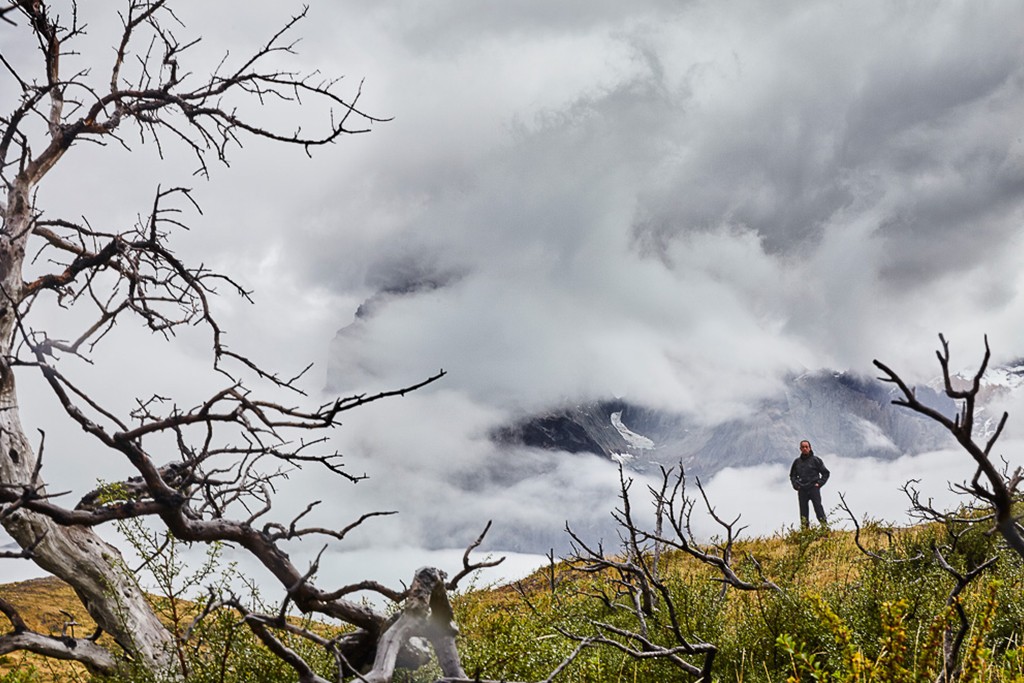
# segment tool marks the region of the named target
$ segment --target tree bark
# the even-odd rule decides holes
[[[160,622],[123,560],[118,550],[104,541],[90,528],[59,525],[49,518],[13,505],[1,521],[5,529],[22,548],[32,548],[32,558],[37,565],[71,585],[96,623],[114,638],[129,655],[150,670],[174,674],[173,637]],[[37,468],[38,456],[25,433],[21,422],[14,374],[10,366],[17,324],[17,313],[23,287],[22,270],[26,239],[31,227],[32,209],[27,181],[9,194],[9,201],[0,240],[0,354],[0,486],[17,489],[29,488],[41,494],[46,490]]]
[[[57,638],[45,636],[32,632],[22,632],[0,636],[0,655],[21,650],[28,650],[54,659],[80,661],[91,669],[99,672],[110,673],[116,668],[116,661],[109,651],[88,640],[83,639]]]
[[[392,679],[401,650],[411,638],[426,635],[433,645],[441,669],[445,677],[453,679],[466,679],[466,674],[462,668],[455,644],[455,636],[459,633],[452,620],[451,606],[448,602],[445,583],[446,575],[436,568],[424,567],[417,571],[401,614],[379,639],[373,668],[362,677],[366,683],[386,683]]]

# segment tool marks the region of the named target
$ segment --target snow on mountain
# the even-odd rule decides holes
[[[994,434],[1002,416],[1002,405],[1006,400],[1024,394],[1024,359],[1018,359],[1005,364],[988,367],[981,379],[975,411],[975,432],[981,439],[986,439]],[[954,390],[966,390],[972,386],[974,376],[957,373],[952,376],[951,381]],[[938,391],[944,391],[944,382],[940,377],[929,384]]]
[[[681,463],[691,473],[706,478],[724,468],[790,462],[800,440],[810,438],[817,452],[852,457],[871,457],[889,460],[904,454],[915,454],[951,445],[951,437],[938,425],[910,411],[891,405],[894,394],[889,386],[874,380],[842,372],[823,371],[790,377],[783,392],[752,407],[747,416],[712,425],[701,424],[685,414],[653,409],[619,400],[556,408],[542,415],[529,416],[492,434],[497,442],[555,451],[587,452],[616,461],[640,471],[659,465],[672,466]],[[956,411],[952,401],[939,392],[925,385],[918,388],[918,398],[950,416]]]
[[[635,459],[635,456],[627,453],[622,453],[614,452],[609,454],[610,458],[614,461],[621,465],[628,465],[631,461]]]
[[[989,368],[983,378],[983,386],[991,388],[1001,388],[1010,391],[1014,391],[1024,387],[1024,359],[1019,359],[1009,364]]]
[[[615,428],[632,447],[647,450],[654,448],[654,442],[650,439],[644,436],[637,434],[624,425],[621,418],[623,411],[616,411],[610,417],[610,421]]]
[[[557,408],[542,415],[529,416],[494,433],[494,440],[554,451],[590,452],[642,471],[651,466],[683,464],[690,472],[706,478],[724,468],[790,462],[800,440],[810,438],[817,452],[848,457],[870,457],[888,460],[953,446],[953,439],[940,425],[891,402],[900,395],[894,386],[847,372],[819,371],[792,376],[785,382],[785,391],[752,407],[748,417],[704,426],[685,414],[652,409],[619,400]],[[982,380],[976,408],[977,432],[983,439],[995,432],[1001,414],[988,406],[1024,391],[1024,359],[988,369]],[[918,400],[953,418],[959,405],[946,396],[942,380],[915,387]],[[954,388],[965,389],[974,378],[953,377]]]

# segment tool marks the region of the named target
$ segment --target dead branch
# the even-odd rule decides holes
[[[977,520],[961,518],[953,514],[941,513],[928,505],[922,504],[917,490],[908,482],[902,487],[912,501],[912,513],[919,517],[941,524],[947,538],[946,543],[941,545],[933,541],[931,545],[931,559],[942,571],[953,579],[953,585],[948,594],[945,603],[957,616],[957,626],[948,625],[943,628],[943,657],[939,683],[944,683],[957,680],[962,663],[960,659],[964,642],[971,625],[970,619],[959,598],[966,588],[997,561],[998,556],[991,556],[962,572],[953,567],[946,557],[946,551],[954,551],[966,531],[977,525]],[[842,494],[840,494],[841,505],[855,525],[855,542],[859,550],[873,561],[890,564],[920,563],[929,559],[921,552],[903,558],[895,551],[880,553],[867,549],[860,540],[860,526]]]
[[[117,663],[113,655],[104,647],[98,645],[90,639],[63,635],[58,637],[41,634],[28,628],[16,607],[4,599],[0,597],[0,611],[6,616],[12,627],[11,632],[0,635],[0,656],[19,650],[31,652],[51,658],[82,663],[90,670],[97,673],[111,673],[116,669]]]
[[[717,649],[715,645],[692,638],[685,632],[672,596],[663,576],[664,549],[674,549],[715,569],[715,580],[742,590],[769,590],[781,592],[780,588],[761,574],[760,564],[753,562],[761,578],[756,583],[742,579],[732,567],[733,546],[743,527],[737,527],[738,518],[729,522],[717,514],[699,481],[697,482],[707,513],[725,532],[725,538],[711,549],[697,542],[690,523],[695,501],[686,495],[684,469],[662,468],[660,483],[649,488],[655,507],[656,531],[649,531],[635,521],[630,498],[631,481],[620,466],[620,508],[613,512],[619,530],[621,551],[617,556],[608,556],[600,545],[593,547],[567,526],[572,545],[572,553],[565,562],[577,571],[604,575],[615,590],[615,596],[604,592],[594,595],[610,609],[624,610],[634,618],[637,627],[630,629],[595,620],[590,623],[598,633],[589,637],[563,630],[563,635],[577,641],[612,647],[635,659],[663,659],[699,681],[709,681]],[[670,643],[662,644],[656,637],[655,621],[663,621]],[[669,535],[660,526],[667,519]],[[700,658],[700,666],[690,662],[691,657]]]
[[[762,576],[755,582],[742,579],[732,567],[732,550],[736,540],[745,527],[736,527],[739,517],[728,523],[716,514],[698,478],[696,483],[709,515],[725,532],[724,540],[716,545],[713,551],[696,542],[691,526],[694,502],[685,495],[685,473],[680,465],[668,496],[664,493],[669,488],[663,485],[661,499],[673,536],[657,539],[665,545],[682,551],[703,563],[716,568],[720,575],[718,579],[726,585],[741,590],[750,591],[769,590],[781,593],[781,588],[773,582]],[[673,475],[673,469],[663,470],[663,479],[666,483]]]
[[[975,440],[974,429],[976,404],[983,377],[987,369],[991,354],[987,337],[985,336],[985,352],[976,372],[964,389],[955,389],[950,367],[950,349],[947,340],[940,334],[941,349],[936,352],[940,366],[946,395],[959,403],[959,409],[953,420],[919,401],[913,389],[894,371],[876,359],[874,363],[884,375],[878,379],[895,385],[902,395],[892,400],[893,404],[906,407],[929,418],[945,427],[974,461],[976,468],[970,483],[961,485],[963,490],[991,507],[995,515],[995,525],[1009,546],[1024,558],[1024,536],[1013,512],[1013,504],[1017,495],[1021,474],[1019,468],[1013,475],[1007,476],[997,468],[991,459],[992,451],[1007,422],[1008,414],[1003,413],[995,430],[983,444]]]
[[[960,656],[963,644],[970,628],[970,620],[960,600],[960,596],[965,589],[986,570],[995,564],[997,557],[991,557],[971,569],[965,575],[951,566],[938,546],[934,544],[933,553],[938,566],[954,579],[955,584],[947,598],[946,605],[953,607],[958,619],[958,628],[947,627],[944,634],[943,647],[944,653],[943,662],[942,681],[958,680],[961,666]]]
[[[862,528],[859,522],[847,502],[843,493],[839,492],[840,504],[840,508],[844,510],[854,525],[854,541],[856,546],[861,553],[875,560],[895,562],[899,563],[906,562],[916,562],[921,560],[925,557],[922,552],[914,556],[906,558],[900,558],[891,553],[884,554],[868,549],[863,543],[861,539]],[[888,537],[891,542],[892,538],[890,533]]]
[[[500,557],[494,560],[487,560],[479,562],[470,562],[470,554],[479,547],[492,525],[492,521],[490,519],[481,533],[476,540],[469,544],[464,552],[462,560],[463,565],[461,570],[450,579],[446,586],[447,590],[452,591],[456,590],[460,581],[467,576],[471,575],[483,569],[497,566],[504,562],[505,557]]]

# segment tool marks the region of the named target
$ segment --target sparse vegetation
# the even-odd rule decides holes
[[[758,557],[764,573],[776,579],[782,591],[721,591],[716,570],[675,553],[663,555],[664,576],[686,629],[717,645],[713,680],[746,682],[809,681],[1021,681],[1022,662],[1024,568],[1013,552],[998,548],[983,528],[972,528],[970,542],[949,550],[947,530],[937,523],[891,530],[875,524],[875,530],[861,533],[879,545],[895,548],[879,558],[868,557],[855,546],[852,532],[789,531],[770,538],[735,544],[736,554]],[[461,595],[455,605],[463,633],[462,649],[467,671],[486,670],[493,676],[519,680],[542,680],[575,646],[560,631],[597,634],[590,622],[597,620],[629,631],[637,628],[632,614],[615,605],[613,577],[583,574],[559,564],[553,584],[543,571],[517,586]],[[694,680],[664,662],[648,662],[613,648],[594,647],[581,654],[562,675],[562,681],[681,681]],[[953,663],[944,660],[944,639],[957,624],[956,607],[947,603],[955,582],[931,559],[934,547],[947,546],[949,563],[963,569],[974,562],[972,542],[986,546],[998,560],[955,599],[968,617],[969,626],[960,657]],[[647,620],[648,633],[655,644],[672,641],[664,609]],[[950,678],[936,679],[945,666]]]
[[[754,557],[780,591],[722,591],[717,570],[678,551],[661,553],[660,568],[683,628],[717,645],[713,680],[749,683],[788,681],[882,682],[951,680],[1005,683],[1024,681],[1024,564],[977,524],[962,530],[931,522],[903,529],[862,523],[855,543],[854,532],[785,530],[772,537],[737,541],[733,548],[740,575],[755,574]],[[597,636],[596,621],[630,631],[636,630],[635,615],[615,602],[622,597],[616,578],[607,572],[586,573],[560,561],[515,584],[463,592],[453,600],[464,667],[471,678],[478,670],[498,680],[542,681],[578,647],[566,634]],[[219,619],[204,621],[204,633],[191,635],[180,651],[189,668],[189,680],[218,681],[293,680],[286,666],[259,646],[234,613],[225,610]],[[555,680],[566,682],[693,681],[669,662],[634,657],[614,648],[592,645],[583,649]],[[68,586],[48,580],[2,586],[0,596],[16,602],[35,626],[61,633],[55,617],[76,603]],[[38,659],[8,654],[0,681],[67,681]],[[993,556],[997,559],[951,601],[956,582],[934,559],[935,548],[942,548],[947,564],[964,572]],[[671,627],[663,605],[647,621],[647,635],[654,644],[672,643]],[[166,597],[152,597],[163,616],[194,614],[206,604],[198,592],[172,610]],[[966,614],[968,626],[957,661],[945,660],[946,640],[957,633],[959,608]],[[439,679],[437,667],[427,666],[414,673],[399,673],[395,680],[418,683]],[[314,662],[318,654],[306,644],[303,655]],[[181,575],[180,585],[188,584],[190,575]]]

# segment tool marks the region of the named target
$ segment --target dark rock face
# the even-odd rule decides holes
[[[508,430],[499,436],[504,442],[518,442],[529,447],[558,450],[574,453],[582,452],[605,453],[607,449],[589,434],[593,433],[597,437],[602,436],[601,431],[585,426],[579,422],[586,419],[585,415],[575,416],[564,414],[541,417],[524,423],[516,430]]]
[[[821,372],[793,377],[787,383],[784,395],[772,398],[751,409],[750,415],[710,426],[699,424],[688,416],[617,401],[600,402],[557,409],[544,415],[530,416],[495,432],[492,437],[498,442],[558,451],[587,452],[619,461],[639,471],[659,464],[671,466],[681,463],[694,475],[707,477],[724,468],[790,462],[798,450],[799,440],[810,439],[818,453],[833,453],[846,457],[894,458],[904,454],[914,454],[952,445],[951,437],[937,425],[909,411],[892,405],[890,387],[877,381],[844,373]],[[950,416],[956,411],[952,401],[928,387],[917,388],[919,398]]]
[[[629,454],[637,448],[613,424],[613,415],[619,414],[619,419],[625,422],[622,415],[629,415],[630,424],[636,424],[649,431],[659,431],[651,428],[667,419],[676,427],[679,422],[679,417],[633,406],[621,401],[608,401],[562,409],[540,416],[528,417],[510,426],[499,429],[491,436],[500,443],[576,453],[585,452],[611,457],[615,454]]]

